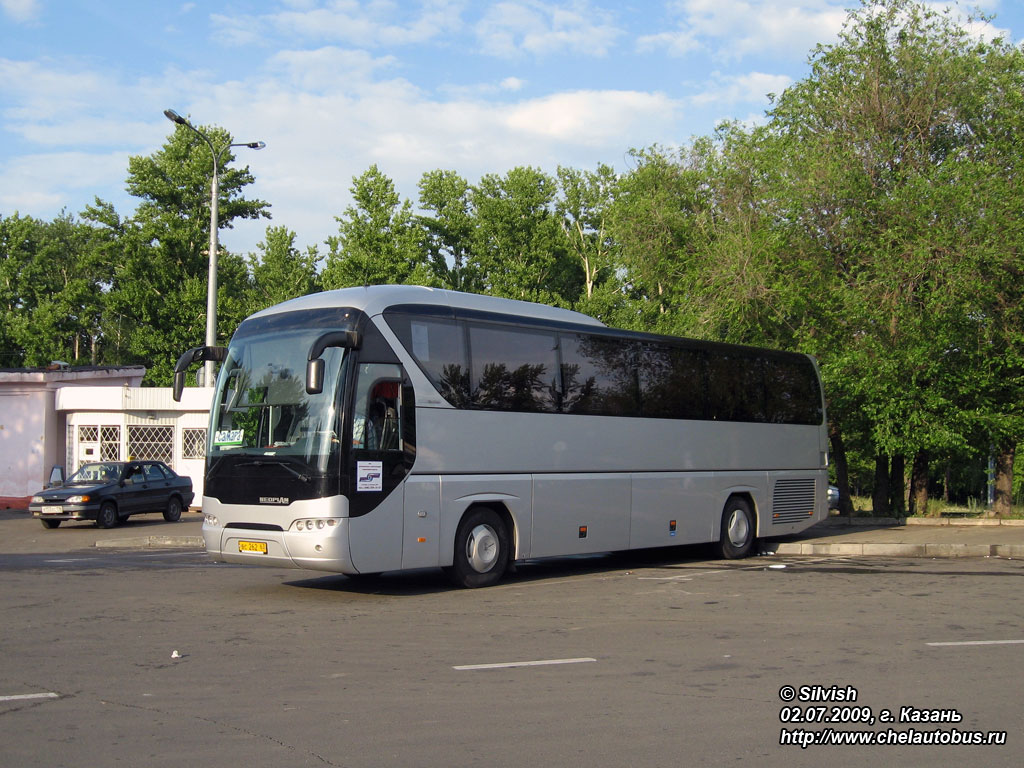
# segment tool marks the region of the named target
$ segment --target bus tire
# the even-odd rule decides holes
[[[456,585],[465,588],[474,588],[490,586],[498,582],[506,571],[510,557],[510,537],[507,527],[501,517],[493,509],[480,507],[469,511],[461,521],[456,533],[453,565],[449,572],[451,578]]]
[[[741,496],[733,496],[727,501],[722,515],[720,539],[718,545],[718,551],[721,557],[727,559],[737,559],[745,557],[752,551],[756,536],[756,529],[754,516],[748,501]]]

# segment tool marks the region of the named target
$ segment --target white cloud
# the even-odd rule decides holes
[[[524,99],[521,79],[506,76],[477,91],[435,96],[401,79],[376,79],[391,66],[390,58],[330,47],[306,51],[286,51],[273,56],[261,71],[244,80],[215,83],[206,72],[169,70],[155,77],[128,79],[86,69],[80,62],[0,62],[0,98],[5,104],[4,129],[47,151],[28,153],[0,168],[4,181],[0,209],[47,217],[66,207],[77,214],[98,193],[126,216],[138,202],[123,193],[129,156],[155,153],[173,129],[161,112],[169,106],[201,125],[222,125],[240,141],[263,140],[268,147],[262,152],[235,150],[235,167],[250,166],[256,181],[246,194],[272,203],[273,223],[295,230],[303,244],[320,243],[337,229],[335,219],[350,203],[350,182],[375,162],[394,180],[401,195],[415,199],[421,174],[437,168],[454,169],[473,183],[486,173],[504,173],[516,165],[593,167],[600,162],[615,162],[629,146],[645,146],[672,132],[680,105],[663,94],[624,90],[573,90]],[[226,248],[254,251],[268,222],[240,222],[222,234]]]
[[[497,3],[490,7],[476,25],[476,33],[481,53],[511,59],[522,54],[539,55],[568,52],[580,55],[605,56],[624,32],[613,23],[611,14],[582,1],[561,5],[535,0],[517,0]]]
[[[525,137],[542,137],[548,140],[592,146],[605,145],[616,136],[628,135],[648,121],[667,122],[675,110],[671,101],[662,95],[635,91],[578,91],[555,94],[508,107],[505,123],[515,133]]]
[[[7,212],[21,211],[27,215],[40,215],[36,212],[49,210],[55,213],[67,206],[68,190],[87,194],[87,202],[92,203],[93,193],[99,194],[103,187],[122,186],[126,175],[129,153],[122,151],[98,154],[75,151],[44,153],[19,156],[0,170],[4,183],[0,189],[0,211]],[[81,211],[71,210],[75,215]]]
[[[758,72],[736,75],[722,75],[716,72],[710,79],[710,88],[692,97],[692,103],[699,106],[714,105],[729,105],[747,103],[769,103],[768,94],[780,94],[794,81],[789,75],[775,75]]]
[[[405,6],[384,0],[362,3],[357,0],[333,0],[322,8],[311,2],[289,2],[290,10],[258,16],[233,16],[214,14],[210,18],[220,38],[237,45],[246,45],[277,37],[351,44],[366,48],[423,43],[458,29],[461,25],[461,10],[463,3],[456,0],[427,0],[422,3],[418,14],[407,14]]]
[[[715,50],[715,59],[734,60],[746,55],[765,52],[784,53],[797,51],[802,54],[812,49],[815,44],[834,41],[847,16],[844,6],[849,3],[833,0],[677,0],[669,5],[671,14],[677,18],[676,28],[640,37],[637,46],[642,50],[665,50],[669,55],[681,56],[700,49]],[[728,46],[718,47],[721,40],[728,41]]]
[[[396,59],[390,56],[374,57],[365,51],[347,50],[335,47],[326,47],[315,50],[282,51],[272,56],[267,62],[268,71],[277,74],[298,89],[319,92],[327,92],[350,89],[356,84],[368,81],[376,71],[396,66]]]
[[[16,22],[22,23],[32,21],[38,17],[40,10],[40,5],[38,0],[0,0],[0,10],[7,16]]]
[[[256,179],[249,195],[271,201],[274,223],[295,230],[303,244],[321,243],[338,229],[334,219],[350,204],[351,181],[375,162],[394,182],[401,195],[415,200],[421,174],[437,168],[454,169],[473,184],[486,173],[504,173],[518,165],[538,166],[552,172],[559,164],[587,168],[619,159],[629,146],[645,146],[669,134],[680,106],[664,95],[629,91],[578,91],[504,103],[477,96],[450,100],[435,100],[398,81],[363,86],[356,92],[315,94],[267,83],[253,93],[240,84],[234,93],[218,92],[215,102],[190,105],[199,114],[220,107],[216,122],[238,131],[240,125],[258,126],[252,137],[267,141],[267,149],[259,153],[237,153],[236,165],[249,164]],[[267,222],[240,222],[222,237],[227,247],[241,250],[261,239]]]

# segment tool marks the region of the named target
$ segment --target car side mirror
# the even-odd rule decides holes
[[[63,484],[65,479],[64,472],[64,467],[59,465],[54,465],[51,470],[48,482],[46,486],[48,488]]]

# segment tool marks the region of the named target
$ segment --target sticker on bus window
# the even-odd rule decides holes
[[[222,446],[239,445],[243,444],[244,433],[244,429],[236,429],[232,430],[219,430],[215,432],[214,439],[214,445]]]
[[[359,461],[357,464],[357,491],[383,491],[383,486],[382,478],[383,472],[383,466],[381,461]]]
[[[430,358],[429,351],[429,334],[428,325],[421,323],[411,322],[411,330],[413,349],[413,354],[420,362],[429,362]]]

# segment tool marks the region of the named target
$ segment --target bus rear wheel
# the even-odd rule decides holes
[[[736,559],[745,557],[750,554],[754,544],[756,527],[753,514],[749,503],[742,497],[731,497],[724,507],[721,524],[721,532],[718,548],[719,554],[726,559]]]
[[[501,517],[491,508],[478,508],[468,513],[461,522],[456,533],[453,565],[448,574],[457,586],[472,588],[491,586],[501,579],[507,568],[510,555],[510,537],[507,527]]]

